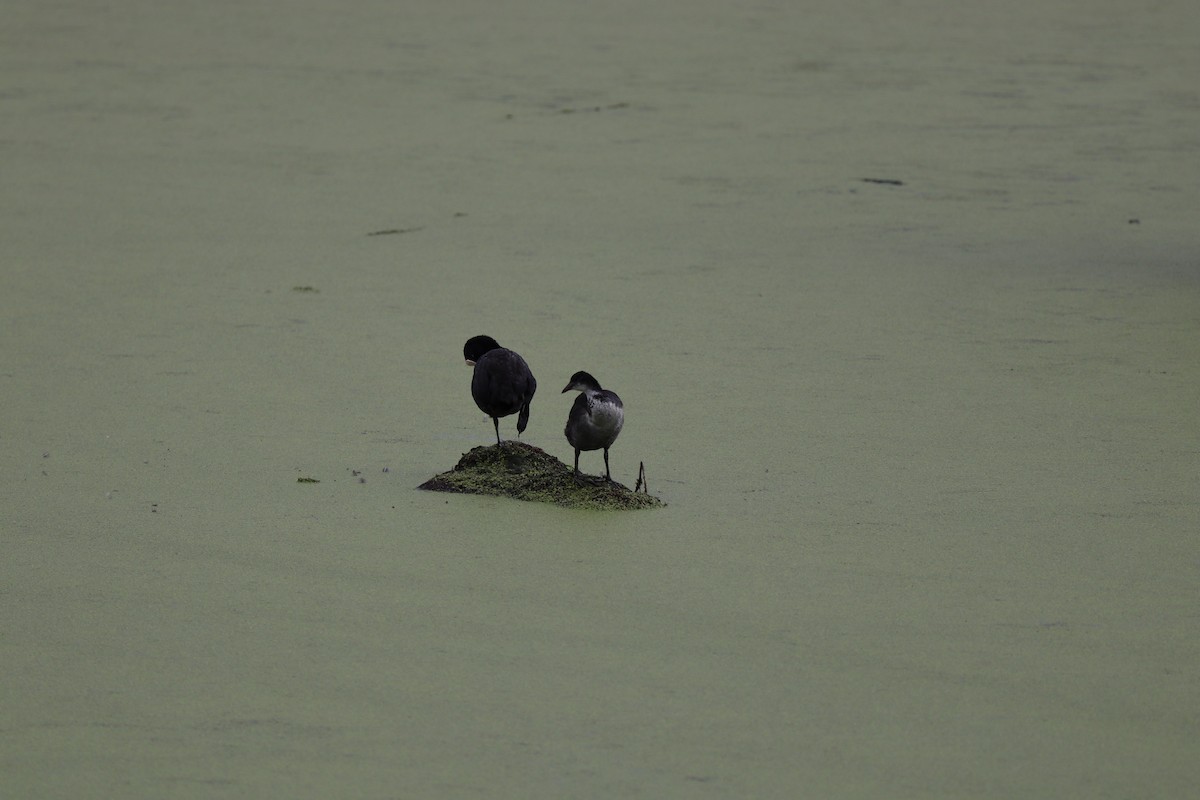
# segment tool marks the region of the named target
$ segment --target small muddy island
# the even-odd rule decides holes
[[[567,507],[603,510],[619,510],[649,508],[663,506],[662,501],[645,491],[634,491],[619,483],[607,481],[602,477],[583,476],[576,478],[571,467],[539,448],[517,441],[505,441],[502,446],[491,445],[476,447],[464,455],[453,469],[435,476],[418,487],[425,490],[502,496],[522,500],[545,502]]]

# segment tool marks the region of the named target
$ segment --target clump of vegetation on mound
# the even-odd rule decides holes
[[[657,507],[663,505],[659,499],[645,492],[635,492],[618,483],[588,476],[576,480],[572,468],[540,449],[518,441],[506,441],[499,447],[493,445],[476,447],[464,455],[452,470],[435,476],[418,487],[425,490],[502,496],[516,499],[551,503],[570,508],[613,510]]]

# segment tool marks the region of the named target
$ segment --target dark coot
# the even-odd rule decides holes
[[[501,443],[498,428],[499,418],[519,412],[517,426],[518,434],[526,429],[530,412],[530,404],[537,387],[536,381],[525,360],[515,352],[501,347],[493,338],[486,336],[476,336],[466,342],[463,350],[467,365],[473,367],[471,390],[474,401],[483,412],[492,418],[496,432],[498,447]]]

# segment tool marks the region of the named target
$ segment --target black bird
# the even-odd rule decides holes
[[[498,428],[498,418],[519,412],[517,424],[518,435],[526,429],[530,412],[530,403],[536,391],[537,383],[525,360],[515,352],[501,347],[493,338],[486,336],[475,336],[464,344],[464,356],[467,365],[474,368],[471,386],[472,397],[479,408],[492,418],[496,430],[497,446],[501,444]]]
[[[612,481],[609,466],[609,449],[621,431],[623,424],[623,403],[615,392],[602,389],[597,380],[587,372],[580,371],[574,374],[563,391],[577,390],[581,392],[572,405],[564,432],[568,441],[575,449],[575,477],[579,476],[579,455],[581,450],[603,449],[607,480]]]

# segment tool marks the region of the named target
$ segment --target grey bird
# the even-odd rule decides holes
[[[616,393],[603,389],[595,378],[587,372],[579,371],[572,376],[562,393],[574,390],[581,392],[576,398],[570,410],[564,433],[575,452],[574,469],[576,478],[579,478],[579,456],[581,451],[603,449],[607,481],[612,481],[609,465],[609,449],[615,441],[623,426],[623,403]]]

